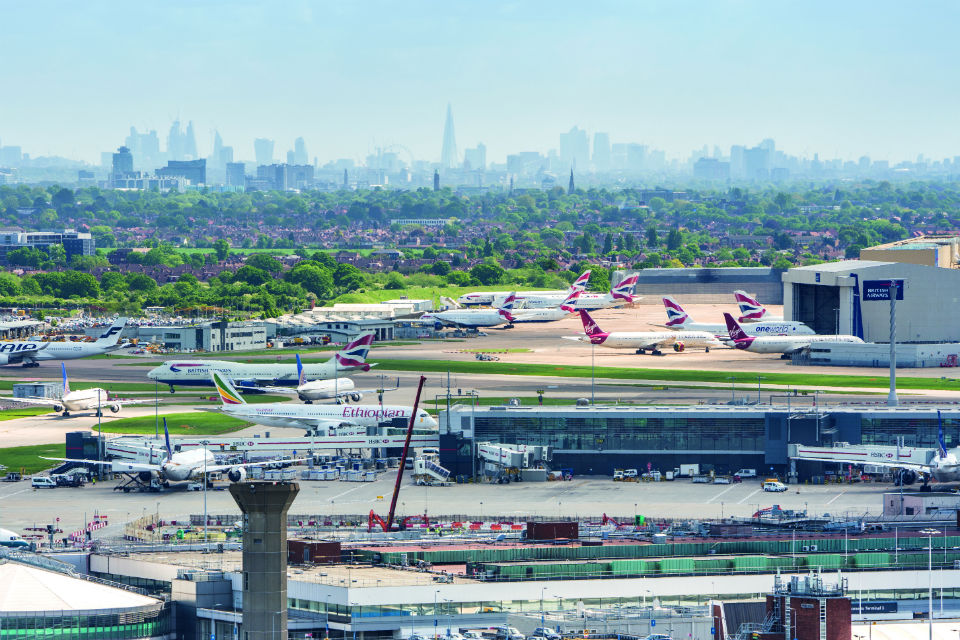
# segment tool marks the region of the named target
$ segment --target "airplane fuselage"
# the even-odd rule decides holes
[[[377,405],[303,405],[276,403],[267,405],[226,405],[222,407],[223,412],[234,417],[267,426],[312,429],[314,423],[345,424],[362,427],[375,426],[395,418],[409,419],[412,413],[412,407],[407,406]],[[437,426],[437,421],[422,409],[418,411],[415,427],[429,428]]]
[[[421,317],[421,320],[432,320],[443,324],[462,327],[479,328],[497,326],[508,323],[508,320],[495,309],[488,310],[453,310],[435,313],[424,314],[427,317]]]
[[[661,332],[615,332],[602,336],[591,337],[587,336],[579,337],[580,341],[588,343],[592,342],[598,346],[614,349],[652,349],[662,345],[672,345],[681,342],[685,347],[704,348],[719,346],[719,342],[712,333],[700,331],[663,331]]]
[[[765,320],[742,326],[743,331],[750,336],[778,336],[801,335],[814,335],[814,331],[804,323],[795,321],[784,321],[778,322]],[[680,326],[683,330],[704,331],[712,333],[722,339],[728,339],[728,331],[725,324],[693,322],[688,322]]]
[[[280,386],[297,386],[300,381],[295,364],[251,364],[217,360],[184,359],[179,361],[168,361],[148,372],[147,376],[162,384],[190,386],[213,386],[210,375],[212,370],[233,380],[263,384],[274,384]],[[355,371],[358,367],[346,368],[338,365],[335,371],[333,360],[323,363],[302,365],[306,376],[312,379],[330,379],[338,372]]]
[[[834,342],[863,344],[863,340],[855,336],[849,335],[819,335],[797,336],[765,336],[751,337],[739,340],[734,343],[735,348],[753,353],[770,354],[776,353],[783,354],[793,353],[801,350],[814,343]]]

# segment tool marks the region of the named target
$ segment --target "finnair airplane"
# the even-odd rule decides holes
[[[29,404],[47,405],[52,407],[54,412],[62,412],[62,417],[69,417],[71,412],[92,411],[99,417],[103,415],[103,409],[108,407],[114,413],[120,412],[121,407],[128,405],[154,403],[153,399],[135,399],[127,400],[111,399],[108,392],[101,388],[95,387],[71,392],[64,362],[61,364],[62,373],[63,393],[60,398],[26,397],[4,397],[0,398],[7,401]]]
[[[618,332],[603,332],[587,311],[579,311],[585,332],[584,336],[563,337],[567,339],[580,341],[615,349],[634,349],[637,354],[644,354],[649,350],[652,355],[663,355],[661,348],[672,347],[675,352],[684,351],[687,347],[702,348],[709,353],[710,347],[718,347],[722,344],[712,333],[701,331]]]
[[[264,385],[275,385],[298,386],[300,377],[294,364],[242,363],[220,360],[168,360],[147,373],[148,377],[169,386],[171,394],[175,392],[175,386],[212,386],[210,371],[215,371],[232,380],[240,382],[248,391]],[[364,335],[350,343],[325,363],[304,365],[302,371],[311,378],[320,379],[334,378],[341,372],[360,370],[367,371],[373,366],[365,362],[374,337],[373,333]]]
[[[119,342],[122,331],[127,322],[127,318],[119,318],[94,342],[68,342],[13,341],[0,343],[0,365],[20,364],[24,367],[39,367],[39,361],[77,359],[112,352],[122,347]]]
[[[780,336],[768,335],[752,336],[748,335],[739,323],[728,313],[723,313],[734,348],[750,352],[771,354],[776,353],[782,354],[783,359],[798,352],[814,343],[825,342],[864,343],[861,338],[851,335],[788,335]]]
[[[424,323],[433,322],[439,326],[444,325],[465,328],[484,328],[507,324],[507,328],[511,328],[515,318],[513,314],[515,303],[515,296],[511,293],[501,306],[495,309],[455,309],[439,312],[429,312],[424,314],[419,318],[419,322]]]
[[[554,290],[511,292],[506,291],[484,292],[472,292],[459,296],[457,302],[464,306],[476,306],[481,305],[500,306],[505,299],[511,294],[515,295],[517,301],[522,301],[525,308],[531,309],[535,308],[552,307],[561,303],[571,293],[578,290],[584,292],[592,272],[587,270],[572,283],[567,291]]]
[[[311,433],[321,429],[329,431],[328,436],[339,427],[360,427],[366,436],[366,428],[394,418],[410,418],[414,409],[409,406],[369,405],[320,405],[310,406],[295,404],[277,403],[249,405],[228,381],[214,370],[210,376],[222,400],[221,410],[228,415],[259,424],[276,427],[299,427]],[[415,427],[433,428],[438,426],[438,422],[423,409],[417,409]]]
[[[671,329],[678,329],[708,331],[712,333],[722,340],[730,339],[726,324],[695,322],[676,300],[671,297],[667,296],[662,299],[668,319],[664,326]],[[746,334],[751,336],[768,335],[811,335],[815,332],[802,322],[794,321],[780,321],[764,320],[745,325],[743,329]]]
[[[751,297],[745,292],[741,290],[736,290],[734,294],[739,307],[741,314],[737,321],[744,322],[755,322],[763,320],[772,321],[783,321],[783,316],[772,316],[762,304],[756,299]]]

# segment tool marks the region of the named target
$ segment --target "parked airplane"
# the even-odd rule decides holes
[[[794,353],[798,352],[814,343],[825,342],[864,343],[861,338],[850,335],[792,335],[776,336],[770,335],[752,336],[748,335],[737,321],[728,313],[723,313],[729,335],[735,348],[755,353],[780,353],[784,359]]]
[[[225,472],[232,483],[245,480],[247,467],[272,465],[274,460],[263,461],[252,463],[228,464],[218,464],[214,455],[210,450],[203,448],[174,453],[164,417],[165,453],[163,460],[158,464],[147,462],[131,462],[120,460],[105,461],[46,457],[41,458],[53,461],[81,463],[91,465],[109,466],[112,472],[138,475],[141,481],[148,482],[156,475],[166,486],[171,482],[181,482],[190,480],[203,479],[204,475],[216,472]],[[305,458],[283,461],[296,462]]]
[[[94,411],[96,416],[102,416],[104,407],[109,407],[113,413],[119,412],[122,406],[137,404],[154,403],[153,399],[134,399],[128,400],[110,399],[109,394],[106,390],[96,387],[71,392],[64,363],[61,363],[63,392],[60,398],[28,397],[0,397],[3,400],[28,404],[50,405],[55,412],[62,412],[62,417],[69,417],[71,412],[86,411]]]
[[[702,331],[618,332],[603,332],[587,311],[579,311],[585,332],[585,336],[564,337],[565,339],[576,340],[614,349],[635,349],[637,354],[644,354],[649,350],[652,355],[662,355],[661,347],[672,347],[674,351],[680,352],[689,347],[702,348],[709,353],[711,347],[721,346],[721,342],[711,333]]]
[[[770,321],[783,321],[783,316],[772,316],[764,306],[745,292],[741,290],[736,290],[734,294],[742,315],[737,319],[741,322],[755,322],[763,320]]]
[[[28,548],[31,544],[26,540],[25,540],[18,534],[6,529],[0,528],[0,547],[17,548]]]
[[[514,320],[513,310],[515,305],[515,296],[511,293],[499,308],[493,309],[455,309],[439,312],[429,312],[422,315],[419,320],[422,324],[431,322],[436,324],[466,328],[482,328],[496,326],[507,323],[507,328],[511,328]]]
[[[147,376],[163,384],[169,385],[171,394],[175,392],[174,386],[211,386],[210,372],[215,371],[243,385],[246,390],[254,389],[264,384],[294,386],[299,384],[299,376],[296,367],[291,364],[243,363],[220,360],[196,360],[169,360],[148,372]],[[334,378],[340,372],[360,370],[367,371],[373,366],[364,362],[374,338],[373,333],[364,335],[350,343],[325,363],[303,365],[303,372],[309,377],[317,379]]]
[[[607,293],[603,294],[595,293],[585,293],[580,296],[575,306],[578,311],[592,311],[605,308],[618,307],[641,299],[633,295],[638,281],[638,276],[634,274],[623,279]]]
[[[722,340],[728,339],[728,330],[725,324],[695,322],[683,308],[671,297],[667,296],[662,299],[667,314],[668,320],[664,326],[673,329],[680,329],[708,331],[715,334]],[[811,335],[815,332],[802,322],[794,321],[775,321],[766,320],[748,324],[744,328],[744,332],[751,336],[764,335]]]
[[[523,301],[525,308],[538,308],[555,306],[561,302],[571,293],[578,290],[585,291],[592,271],[588,270],[576,279],[566,291],[554,290],[511,292],[505,291],[483,292],[472,292],[458,296],[457,303],[466,306],[484,305],[499,306],[512,292],[518,301]]]
[[[412,407],[384,405],[322,405],[310,406],[282,403],[248,405],[229,381],[214,371],[211,378],[221,398],[222,403],[221,410],[228,415],[259,424],[277,427],[297,427],[319,435],[337,435],[336,430],[342,427],[354,427],[366,428],[394,418],[409,419],[413,411]],[[417,409],[415,427],[426,428],[438,427],[438,422],[423,409]]]
[[[242,391],[246,389],[266,393],[274,393],[295,394],[307,404],[312,404],[316,400],[325,400],[332,399],[339,403],[348,401],[359,402],[363,397],[363,393],[381,393],[399,388],[399,377],[397,381],[397,386],[392,389],[376,389],[358,390],[350,378],[337,378],[326,380],[307,380],[305,371],[299,354],[296,354],[296,363],[298,375],[298,384],[296,388],[277,386],[258,386],[246,388],[240,384],[234,383],[235,387]]]
[[[578,298],[582,295],[581,291],[574,291],[566,297],[558,307],[529,309],[524,308],[518,309],[513,311],[514,319],[514,323],[551,322],[565,318],[571,313],[577,312],[575,306]]]
[[[920,475],[925,485],[931,477],[939,482],[960,482],[960,447],[946,448],[941,414],[938,410],[938,449],[868,445],[857,445],[838,443],[831,447],[821,447],[791,444],[791,458],[802,460],[833,462],[844,464],[865,464],[886,467],[900,470],[897,476],[898,483],[906,485],[913,484]]]
[[[122,331],[127,322],[127,318],[119,318],[94,342],[68,342],[13,341],[0,343],[0,365],[21,364],[25,367],[40,367],[39,362],[49,360],[64,360],[75,359],[108,353],[121,348],[119,342]]]

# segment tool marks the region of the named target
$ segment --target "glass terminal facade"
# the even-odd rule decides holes
[[[30,640],[44,638],[56,638],[60,640],[132,640],[160,636],[172,631],[169,608],[160,603],[143,607],[78,612],[74,611],[0,612],[0,640]]]

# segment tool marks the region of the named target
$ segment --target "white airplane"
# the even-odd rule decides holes
[[[319,405],[313,406],[279,403],[248,405],[228,380],[216,372],[211,372],[211,378],[221,398],[222,403],[221,410],[226,414],[247,421],[269,426],[302,428],[309,432],[321,435],[344,435],[337,431],[341,428],[358,428],[366,436],[366,427],[378,425],[382,422],[396,418],[409,419],[413,411],[412,407],[384,405]],[[439,423],[423,409],[418,409],[414,427],[435,428]]]
[[[311,404],[317,400],[335,400],[338,404],[347,401],[359,402],[363,398],[363,394],[376,392],[379,394],[399,388],[399,378],[396,386],[392,389],[372,389],[362,390],[356,389],[353,381],[349,378],[336,378],[328,380],[307,380],[304,368],[299,354],[296,354],[296,363],[298,375],[298,386],[294,389],[289,387],[269,386],[246,387],[233,383],[240,391],[251,390],[267,393],[274,393],[295,394],[306,404]]]
[[[119,318],[94,342],[68,342],[13,341],[0,343],[0,365],[20,364],[25,367],[39,367],[39,361],[76,359],[96,355],[105,354],[123,347],[119,342],[122,331],[127,322],[127,318]]]
[[[772,321],[783,321],[783,316],[772,316],[764,306],[745,292],[741,290],[736,290],[734,294],[742,315],[737,319],[741,322],[755,322],[763,320]]]
[[[246,477],[246,468],[257,466],[266,466],[276,462],[272,460],[251,463],[229,464],[218,464],[214,455],[210,450],[203,448],[174,453],[164,417],[165,450],[163,460],[158,464],[150,462],[129,462],[121,460],[103,461],[94,460],[41,457],[46,460],[108,466],[114,473],[137,474],[141,480],[147,482],[156,474],[166,486],[171,482],[179,482],[202,479],[204,475],[216,472],[225,472],[231,482],[242,482]],[[295,462],[304,460],[304,457],[283,462]]]
[[[584,336],[563,337],[567,339],[580,341],[615,349],[634,349],[639,354],[644,354],[649,350],[652,355],[662,355],[661,347],[671,347],[677,352],[684,351],[687,347],[702,348],[709,353],[710,347],[718,347],[723,344],[711,333],[700,331],[621,332],[603,332],[586,311],[579,311],[585,332]]]
[[[0,528],[0,547],[17,548],[27,548],[31,545],[28,541],[23,539],[20,535],[6,529]]]
[[[635,273],[623,279],[607,293],[603,294],[595,293],[584,293],[577,300],[575,307],[577,311],[591,311],[613,307],[618,307],[641,299],[633,295],[639,278]]]
[[[175,391],[174,386],[211,386],[210,371],[215,371],[249,388],[256,388],[264,384],[298,386],[300,377],[296,368],[293,364],[242,363],[220,360],[206,360],[196,359],[167,361],[148,372],[147,376],[163,384],[169,385],[171,394]],[[360,370],[367,371],[373,366],[364,362],[375,335],[371,334],[364,335],[350,343],[325,363],[303,365],[303,372],[309,377],[317,379],[330,379],[338,376],[339,372]]]
[[[861,338],[851,335],[822,335],[818,334],[801,336],[797,335],[792,336],[788,335],[780,336],[767,335],[753,336],[748,335],[737,321],[728,313],[723,313],[732,345],[738,349],[754,353],[762,353],[767,354],[778,353],[785,357],[800,351],[814,343],[824,342],[863,343]]]
[[[671,297],[667,296],[662,299],[668,319],[664,326],[671,329],[679,329],[709,331],[722,340],[728,339],[728,330],[725,324],[695,322],[683,308]],[[811,335],[815,332],[802,322],[794,321],[778,321],[764,320],[748,324],[744,328],[745,333],[752,336],[765,335]]]
[[[523,301],[526,309],[555,306],[560,303],[571,293],[578,290],[585,291],[592,271],[588,270],[576,279],[566,291],[554,290],[535,291],[513,292],[518,301]],[[492,292],[472,292],[459,296],[457,302],[463,306],[484,305],[498,306],[511,292],[500,291]]]
[[[51,406],[55,412],[62,412],[62,417],[69,417],[71,412],[88,411],[94,411],[96,416],[102,416],[104,407],[109,407],[113,413],[119,412],[121,408],[126,405],[153,403],[155,400],[145,399],[134,399],[128,400],[110,399],[109,394],[106,390],[96,387],[71,392],[64,363],[61,363],[62,374],[63,392],[60,398],[26,397],[22,398],[12,397],[2,397],[3,400],[28,404],[35,404]]]
[[[566,297],[558,307],[548,308],[540,308],[530,309],[522,308],[513,311],[514,323],[552,322],[560,320],[566,317],[571,313],[576,312],[575,304],[578,298],[582,295],[581,291],[574,291]]]
[[[511,328],[514,320],[513,310],[515,303],[515,298],[512,293],[498,309],[455,309],[439,312],[429,312],[424,314],[419,318],[419,322],[467,328],[481,328],[497,326],[507,323],[507,328]]]
[[[840,442],[831,447],[821,447],[802,445],[789,445],[796,451],[790,453],[793,459],[850,464],[866,464],[891,468],[900,470],[897,481],[905,485],[913,484],[920,475],[925,483],[931,478],[943,483],[960,481],[960,447],[946,449],[941,413],[938,409],[938,448],[934,450],[919,448],[867,445],[852,445]]]

